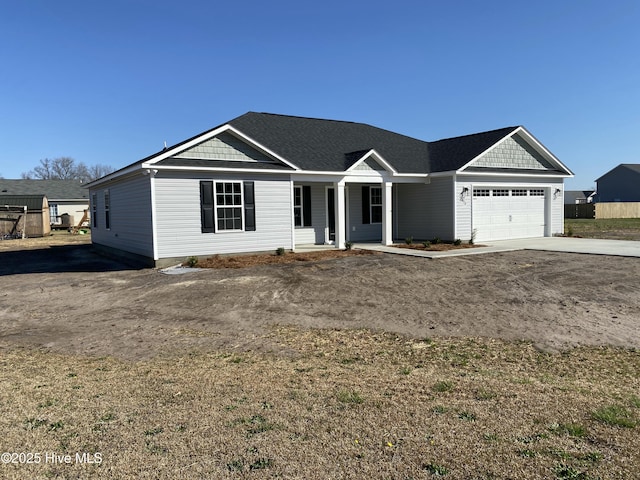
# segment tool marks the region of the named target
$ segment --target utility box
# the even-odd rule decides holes
[[[66,228],[67,229],[71,228],[74,224],[74,217],[68,213],[64,213],[60,216],[61,220],[61,224],[62,228]]]

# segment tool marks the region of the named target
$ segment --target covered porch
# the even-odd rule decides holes
[[[363,162],[355,164],[353,170],[334,175],[327,174],[309,175],[294,174],[292,180],[292,200],[293,246],[326,245],[341,249],[345,247],[346,242],[374,242],[384,245],[391,245],[398,236],[398,186],[403,183],[428,184],[429,180],[426,175],[407,175],[397,174],[381,160],[370,155]]]

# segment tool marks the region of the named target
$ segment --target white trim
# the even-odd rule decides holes
[[[358,160],[350,167],[345,172],[350,172],[354,171],[357,166],[362,164],[365,160],[369,158],[373,158],[377,163],[384,167],[385,170],[396,175],[397,171],[374,149],[371,149]]]
[[[190,171],[207,172],[211,171],[218,172],[232,172],[237,173],[241,172],[252,173],[276,173],[289,175],[293,172],[291,170],[273,169],[242,168],[214,167],[196,167],[174,166],[153,165],[153,168],[165,171]],[[142,168],[148,168],[151,166],[145,163]],[[215,163],[215,160],[211,161]]]
[[[157,220],[156,201],[155,180],[155,176],[158,170],[149,171],[150,188],[151,194],[151,211],[152,233],[152,241],[153,257],[154,261],[159,260],[158,247]]]
[[[517,134],[522,134],[521,137],[548,161],[558,167],[566,173],[560,175],[563,177],[567,177],[571,178],[575,176],[567,167],[562,164],[558,158],[554,155],[535,138],[532,134],[527,131],[524,127],[520,126],[491,146],[482,152],[457,170],[456,173],[461,174],[466,174],[465,170],[480,158],[503,143]],[[506,173],[506,175],[519,175],[515,173]],[[535,174],[524,174],[527,175],[535,176]],[[491,173],[494,175],[501,175],[497,173]],[[478,173],[476,172],[468,172],[471,173]]]
[[[290,162],[281,157],[272,151],[228,124],[219,127],[199,135],[184,143],[171,147],[159,153],[144,163],[143,166],[148,165],[155,165],[156,163],[173,156],[178,153],[185,151],[218,135],[225,132],[230,132],[239,139],[250,144],[250,145],[277,160],[296,170],[300,169]]]
[[[383,225],[384,209],[384,204],[383,195],[384,185],[391,182],[385,182],[383,183],[369,186],[369,216],[371,225]],[[381,210],[381,219],[378,223],[373,221],[373,206],[379,206]],[[373,196],[373,189],[376,188],[380,190],[380,203],[374,204],[372,200]]]
[[[542,174],[507,172],[493,172],[489,171],[485,172],[473,171],[470,172],[466,171],[458,172],[457,171],[456,175],[461,176],[483,176],[506,177],[518,177],[541,178],[570,178],[574,175],[560,174],[552,174],[546,173]]]
[[[294,184],[293,180],[290,180],[290,198],[291,212],[290,216],[291,238],[291,245],[292,251],[295,251],[296,240],[295,236],[295,232],[296,228],[295,228],[293,204],[294,204]]]
[[[215,225],[214,230],[216,234],[244,232],[245,226],[245,220],[244,189],[244,180],[213,180],[214,212],[214,219]],[[225,205],[219,206],[217,200],[217,184],[226,184],[229,183],[233,184],[237,183],[240,184],[240,195],[241,203],[239,206],[233,205]],[[240,208],[241,214],[241,229],[220,229],[218,223],[218,208]],[[226,196],[226,191],[221,194]],[[236,195],[236,193],[232,191],[232,195]]]
[[[335,245],[335,224],[337,220],[335,217],[335,198],[336,192],[335,185],[325,185],[325,192],[324,205],[325,217],[324,240],[325,245]],[[333,189],[334,201],[334,238],[333,242],[330,238],[329,219],[328,197],[329,199],[329,189]]]

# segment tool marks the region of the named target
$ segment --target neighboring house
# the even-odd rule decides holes
[[[70,216],[70,223],[73,225],[82,218],[84,210],[89,209],[88,192],[83,183],[75,180],[32,180],[16,179],[10,180],[4,179],[0,179],[0,195],[46,195],[49,205],[50,225],[62,225],[62,217],[65,213]]]
[[[597,202],[640,202],[640,164],[620,164],[596,180]]]
[[[332,244],[342,249],[346,242],[374,241],[389,245],[396,239],[455,239],[483,241],[514,238],[550,236],[563,231],[563,181],[574,174],[523,127],[512,127],[432,142],[423,141],[364,124],[251,112],[152,155],[89,184],[92,221],[92,242],[99,248],[128,254],[154,265],[164,265],[194,256],[288,249],[304,244]]]
[[[566,190],[564,193],[564,204],[567,205],[584,204],[593,203],[595,196],[596,192],[594,190],[580,191],[572,191]]]
[[[24,233],[26,237],[42,237],[50,234],[51,230],[49,222],[49,207],[46,195],[8,195],[0,193],[0,204],[3,208],[0,209],[0,235],[15,235],[19,231]],[[25,212],[24,214],[17,213],[18,210]],[[26,206],[26,211],[22,209]],[[17,218],[22,216],[26,218]]]

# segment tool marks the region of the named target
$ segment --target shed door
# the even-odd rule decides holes
[[[523,238],[543,237],[545,230],[545,188],[521,188],[501,186],[499,187],[474,187],[472,203],[472,228],[476,230],[476,241],[484,241]]]

